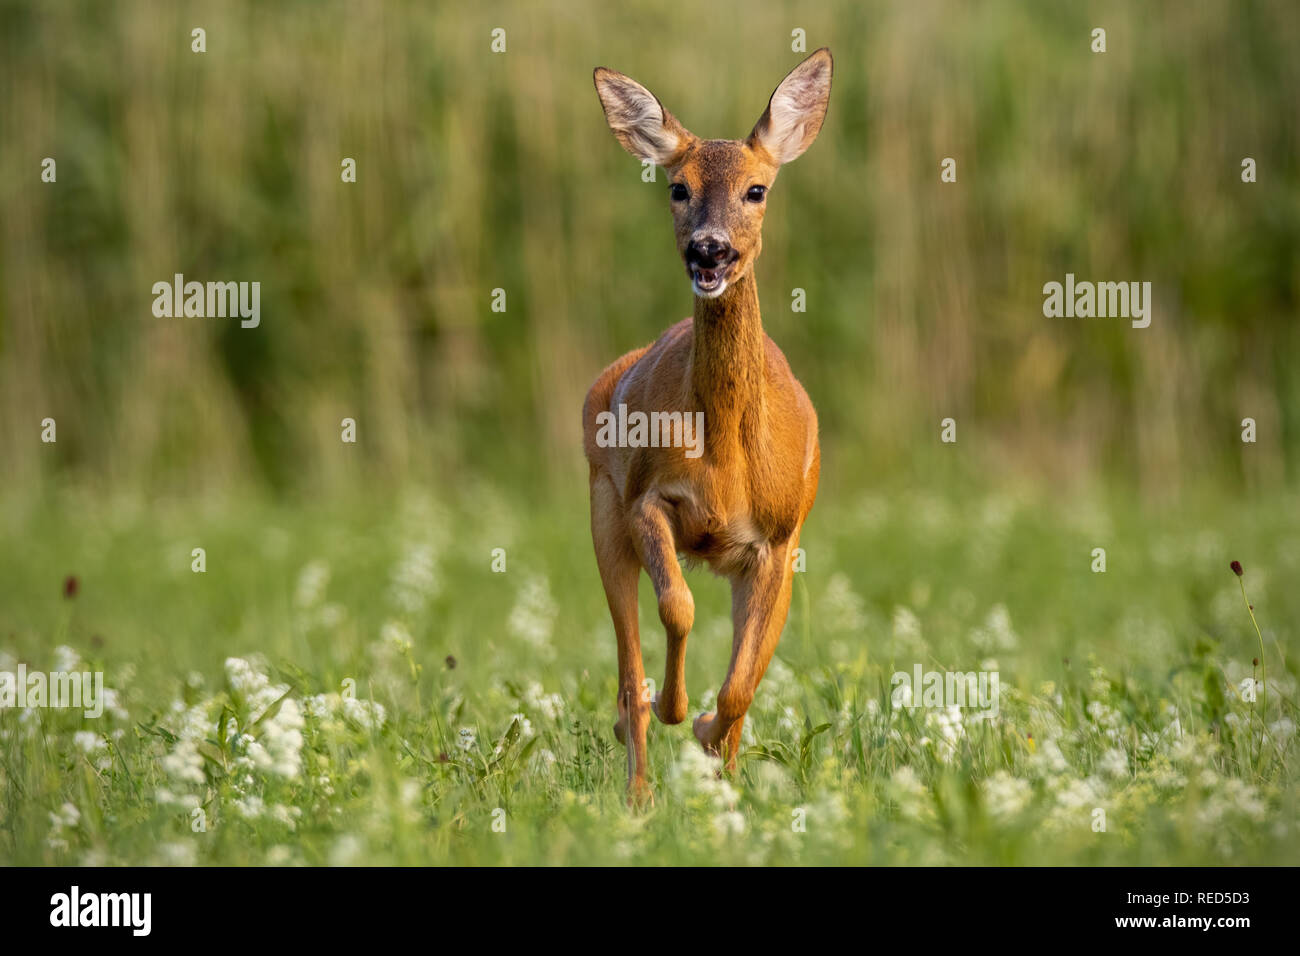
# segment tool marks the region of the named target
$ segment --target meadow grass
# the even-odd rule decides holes
[[[429,493],[294,503],[256,499],[145,501],[65,490],[6,500],[2,536],[24,546],[0,551],[0,670],[100,669],[116,696],[98,721],[64,710],[0,710],[0,862],[19,864],[146,863],[244,864],[1281,863],[1297,859],[1295,630],[1300,594],[1285,585],[1300,572],[1300,517],[1291,499],[1140,508],[1121,496],[1072,495],[1067,506],[1042,493],[902,488],[837,493],[818,505],[803,537],[807,556],[784,637],[750,714],[738,776],[719,780],[688,729],[651,724],[649,747],[655,808],[635,814],[623,805],[624,752],[614,739],[615,648],[579,496],[527,505],[523,496],[479,485],[462,497]],[[1001,679],[1000,714],[892,707],[890,675],[919,663],[927,670],[997,670]],[[723,676],[731,639],[724,582],[692,571],[698,614],[687,657],[692,716],[710,704]],[[1268,658],[1267,713],[1242,697],[1260,647],[1228,563],[1242,560]],[[663,634],[644,580],[640,613],[647,674],[662,678]],[[1092,548],[1106,547],[1108,571],[1092,573]],[[492,573],[492,548],[505,548],[506,572]],[[206,572],[191,571],[193,547],[206,549]]]

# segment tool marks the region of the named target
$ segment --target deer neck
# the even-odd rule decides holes
[[[750,430],[760,427],[764,419],[765,346],[756,285],[752,268],[720,296],[711,299],[696,297],[694,303],[693,340],[691,383],[697,407],[705,412],[704,429],[706,448],[716,456],[723,456]]]

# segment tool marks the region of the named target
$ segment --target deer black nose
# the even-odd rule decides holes
[[[723,238],[719,236],[703,236],[690,242],[687,249],[687,260],[705,268],[714,268],[733,258],[733,251],[729,243]]]

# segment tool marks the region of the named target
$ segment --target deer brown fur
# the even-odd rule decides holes
[[[778,87],[746,140],[700,140],[684,128],[649,91],[624,75],[599,67],[594,80],[610,127],[629,153],[662,166],[668,174],[677,245],[695,294],[693,316],[673,325],[653,344],[626,354],[600,374],[584,404],[584,447],[589,463],[593,546],[617,637],[619,677],[615,734],[629,749],[629,800],[647,798],[645,735],[651,711],[666,724],[680,723],[688,714],[683,659],[696,608],[677,556],[703,561],[731,582],[734,637],[730,664],[713,712],[698,716],[693,731],[701,744],[734,771],[745,715],[781,635],[790,603],[794,550],[816,494],[820,461],[815,410],[780,350],[763,331],[753,267],[759,254],[766,195],[781,165],[796,158],[814,141],[826,114],[832,71],[830,51],[821,48],[796,67]],[[679,447],[619,447],[599,440],[601,412],[615,412],[621,404],[631,411],[703,413],[703,453],[692,459]],[[667,639],[665,679],[653,700],[646,700],[637,616],[637,584],[643,568],[653,583]]]

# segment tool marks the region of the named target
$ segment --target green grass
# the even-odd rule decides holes
[[[65,492],[7,499],[1,518],[0,668],[55,669],[71,649],[117,691],[116,706],[96,721],[66,710],[0,711],[0,863],[24,864],[137,863],[654,864],[735,863],[1280,863],[1297,859],[1295,622],[1300,619],[1300,511],[1289,497],[1240,505],[1223,499],[1146,511],[1121,499],[903,490],[827,489],[804,535],[807,558],[781,648],[753,706],[737,777],[718,781],[685,725],[650,728],[652,811],[633,814],[623,805],[624,752],[614,739],[615,645],[590,551],[582,495],[525,507],[519,497],[479,486],[464,501],[423,494],[307,505],[241,499],[149,502]],[[1003,688],[998,719],[949,722],[936,710],[890,711],[890,675],[920,662],[927,670],[998,670]],[[730,640],[725,584],[703,572],[689,574],[699,611],[687,658],[692,715],[708,704],[723,678]],[[1259,644],[1228,562],[1241,559],[1268,655],[1267,714],[1240,698]],[[648,585],[642,585],[642,624],[647,673],[662,679],[663,639]],[[1106,547],[1108,572],[1091,572],[1092,548]],[[206,573],[190,571],[192,548],[206,549]],[[491,550],[506,548],[506,573],[491,572]],[[358,704],[335,699],[350,678]],[[192,807],[202,807],[207,830],[193,830]],[[1105,809],[1106,832],[1094,832],[1094,808]],[[64,598],[66,575],[78,576],[78,594]]]

